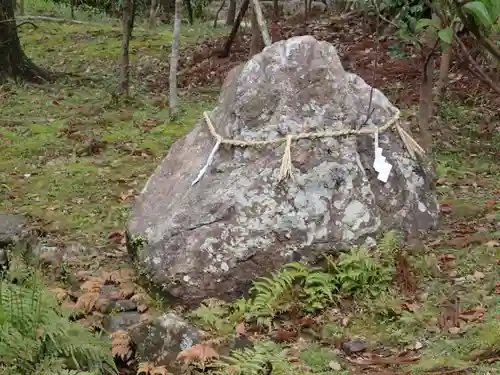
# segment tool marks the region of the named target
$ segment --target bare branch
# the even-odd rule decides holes
[[[478,74],[478,78],[479,78],[498,94],[500,95],[500,87],[496,84],[491,79],[483,70],[479,65],[472,57],[469,52],[467,48],[460,38],[454,33],[454,39],[464,53],[470,65],[475,69]]]

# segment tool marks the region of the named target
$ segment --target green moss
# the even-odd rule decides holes
[[[89,25],[37,21],[39,28],[22,27],[20,34],[25,50],[38,64],[55,70],[77,72],[99,78],[97,83],[82,85],[69,81],[43,86],[15,85],[5,86],[0,120],[9,126],[0,126],[0,139],[4,140],[0,152],[0,191],[11,198],[0,201],[0,209],[28,214],[43,225],[52,235],[95,244],[106,244],[108,232],[125,228],[131,201],[122,201],[121,194],[131,189],[139,191],[151,173],[166,154],[172,143],[190,131],[203,110],[213,107],[214,95],[183,96],[181,102],[181,116],[174,122],[169,121],[168,110],[158,106],[159,98],[144,92],[126,105],[111,105],[111,93],[117,86],[116,66],[121,49],[121,31],[118,24],[104,23]],[[131,45],[132,57],[147,55],[168,55],[170,32],[168,25],[150,31],[144,29],[139,22]],[[201,37],[205,38],[213,34],[201,23],[194,28],[184,28],[183,43],[189,43]],[[93,140],[105,143],[103,148],[89,154],[86,147]],[[148,150],[143,155],[133,150]],[[215,33],[224,32],[220,27]]]

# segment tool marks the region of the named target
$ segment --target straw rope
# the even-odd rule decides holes
[[[199,172],[196,178],[192,183],[192,185],[196,184],[206,172],[221,144],[225,144],[239,147],[260,146],[285,143],[285,148],[280,170],[279,177],[280,181],[287,179],[289,177],[293,178],[291,156],[291,147],[292,141],[296,141],[302,139],[314,139],[332,137],[338,137],[352,135],[367,135],[380,133],[392,127],[395,127],[404,145],[411,157],[415,159],[416,155],[423,157],[426,151],[403,129],[399,123],[400,114],[399,109],[392,118],[384,126],[358,129],[349,129],[334,131],[311,132],[288,135],[285,137],[269,140],[249,140],[227,139],[218,134],[207,112],[203,112],[203,116],[211,134],[216,139],[216,143],[209,156],[205,165]]]

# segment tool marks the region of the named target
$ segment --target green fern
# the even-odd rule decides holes
[[[317,310],[322,310],[335,301],[338,297],[339,288],[336,275],[327,272],[311,271],[305,278],[302,289],[302,295],[305,305],[306,310],[309,312],[314,312]]]
[[[228,334],[233,333],[235,327],[243,318],[247,312],[247,301],[244,299],[238,299],[231,305],[230,305],[223,301],[212,298],[210,298],[201,303],[199,307],[188,314],[188,316],[197,320],[206,328],[214,330],[220,334]]]
[[[214,298],[210,298],[202,302],[198,308],[189,313],[188,317],[189,316],[200,320],[203,325],[213,328],[216,328],[220,321],[227,314],[228,308],[227,304],[223,301]]]
[[[261,277],[254,281],[250,292],[252,297],[248,300],[240,299],[229,306],[224,302],[215,300],[208,300],[191,314],[205,324],[221,333],[232,333],[236,324],[244,318],[247,322],[254,321],[259,325],[270,328],[274,319],[279,315],[287,311],[293,306],[301,305],[306,312],[313,313],[326,308],[337,301],[342,296],[351,296],[357,298],[367,296],[376,296],[387,289],[394,276],[393,258],[398,246],[398,241],[394,233],[390,232],[380,240],[377,251],[371,251],[364,247],[340,254],[336,259],[326,255],[327,265],[326,269],[312,268],[301,262],[293,262],[285,265],[279,270],[274,272],[268,277]]]
[[[54,297],[47,292],[39,283],[32,280],[27,282],[28,288],[18,284],[11,284],[5,281],[0,281],[0,368],[10,374],[45,374],[57,372],[67,368],[94,370],[111,374],[118,374],[111,352],[111,346],[109,342],[92,333],[88,328],[80,324],[69,320],[69,312],[62,311]]]
[[[222,375],[232,374],[233,375],[258,375],[268,373],[269,365],[272,365],[273,375],[282,375],[289,374],[293,367],[291,363],[287,360],[289,353],[288,349],[285,349],[281,346],[271,341],[265,341],[255,345],[253,348],[245,348],[232,351],[229,357],[222,357],[222,361],[215,362],[217,366],[221,369],[215,373]]]
[[[250,303],[250,307],[249,311],[246,315],[247,319],[255,319],[259,325],[266,326],[270,326],[273,318],[278,314],[287,310],[292,302],[292,290],[294,283],[308,275],[311,271],[303,264],[298,262],[294,262],[286,265],[281,269],[271,274],[271,277],[262,277],[254,281],[250,293],[254,296]]]

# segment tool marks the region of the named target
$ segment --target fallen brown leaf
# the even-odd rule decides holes
[[[476,306],[469,310],[470,311],[463,312],[459,315],[459,319],[460,319],[466,322],[470,322],[482,319],[486,310],[484,307],[480,306]]]
[[[124,244],[125,242],[125,236],[123,231],[113,231],[115,232],[110,232],[108,235],[108,240],[113,243],[120,244]]]
[[[401,304],[401,308],[405,310],[410,312],[414,312],[418,310],[419,306],[417,305],[418,304],[405,302]]]
[[[91,293],[86,293],[80,296],[77,301],[74,308],[85,311],[86,313],[90,313],[94,308],[96,304],[100,297],[100,293],[98,292],[89,292]]]
[[[50,289],[50,292],[54,294],[56,298],[59,302],[64,301],[65,299],[68,295],[68,291],[64,289],[60,288],[52,288],[54,289]]]
[[[147,363],[139,363],[137,371],[137,375],[171,375],[168,371],[165,366],[159,366],[157,367],[151,364]]]
[[[471,236],[455,237],[457,238],[447,240],[446,243],[447,245],[459,248],[463,248],[473,244],[483,244],[487,242],[488,242],[488,237],[483,235],[469,235]]]
[[[210,346],[202,344],[196,344],[191,347],[184,350],[177,355],[177,360],[182,360],[186,363],[199,362],[203,364],[208,360],[219,357],[218,353]]]
[[[120,291],[122,298],[127,299],[133,296],[136,288],[135,284],[134,284],[130,282],[125,282],[127,283],[120,283]]]
[[[272,339],[277,342],[287,342],[291,340],[297,336],[297,332],[295,331],[291,331],[283,329],[279,329],[275,331],[274,331],[272,335]]]
[[[133,355],[132,346],[132,341],[130,336],[128,332],[124,331],[116,331],[110,335],[112,348],[112,352],[113,356],[118,357],[126,361],[130,359]]]
[[[102,287],[105,283],[105,281],[101,279],[102,280],[97,280],[94,278],[86,281],[80,286],[80,290],[84,291],[82,292],[98,293],[100,292]]]
[[[135,196],[135,191],[134,189],[130,189],[125,192],[123,192],[120,194],[120,198],[122,202],[129,200]]]
[[[243,322],[241,322],[236,326],[235,331],[236,335],[239,336],[245,336],[246,334],[245,323]]]

